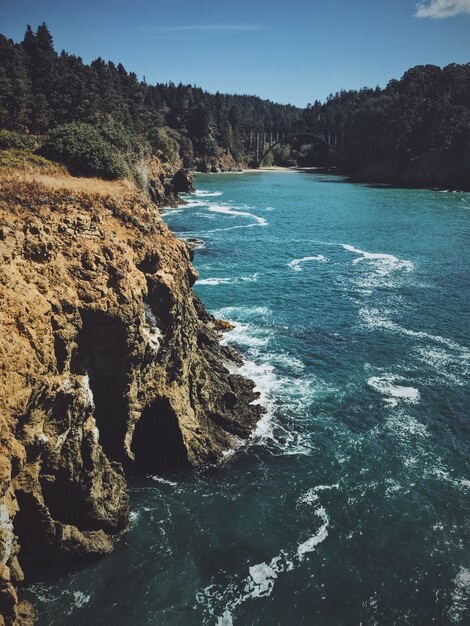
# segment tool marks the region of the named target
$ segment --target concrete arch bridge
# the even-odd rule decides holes
[[[271,141],[268,148],[265,151],[260,149],[260,143],[258,138],[256,153],[256,160],[255,164],[256,168],[260,168],[266,158],[276,147],[293,139],[305,137],[330,145],[332,147],[336,147],[336,132],[330,130],[318,133],[313,133],[307,130],[298,130],[282,135],[281,137],[277,136],[275,141]],[[263,149],[264,147],[264,142],[263,143]]]

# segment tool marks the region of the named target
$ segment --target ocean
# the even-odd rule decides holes
[[[41,625],[238,626],[297,626],[470,624],[470,337],[470,194],[352,184],[339,176],[288,171],[196,176],[197,190],[183,207],[165,210],[164,219],[179,238],[198,238],[194,263],[201,275],[194,288],[212,314],[237,325],[223,340],[244,354],[242,373],[255,381],[267,411],[250,440],[226,456],[222,465],[185,473],[151,476],[130,482],[131,528],[110,557],[29,587],[29,593],[39,610]]]

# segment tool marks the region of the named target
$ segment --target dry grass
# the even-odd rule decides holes
[[[54,174],[46,173],[34,169],[22,170],[7,168],[0,168],[0,211],[4,211],[11,216],[15,215],[24,219],[26,215],[33,216],[47,215],[50,211],[63,213],[67,215],[76,211],[84,211],[99,215],[111,215],[117,218],[119,222],[146,236],[152,234],[161,226],[155,206],[131,180],[106,181],[101,179],[73,177],[62,170]]]
[[[57,171],[53,172],[44,173],[40,170],[33,168],[27,168],[20,170],[9,168],[0,168],[0,185],[7,180],[15,179],[23,183],[38,184],[51,191],[68,191],[72,193],[82,193],[111,196],[117,195],[122,198],[126,198],[136,193],[136,188],[133,182],[126,179],[115,181],[110,181],[94,178],[89,178],[73,177],[62,168],[58,167]]]
[[[45,172],[40,169],[32,167],[26,168],[0,168],[0,198],[10,204],[34,207],[39,205],[51,203],[57,208],[61,208],[68,203],[75,202],[91,208],[94,204],[121,205],[131,202],[142,195],[133,182],[127,179],[115,181],[110,181],[94,178],[71,177],[63,167],[59,166],[55,172]]]

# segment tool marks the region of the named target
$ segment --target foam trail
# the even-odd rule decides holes
[[[176,209],[171,208],[167,209],[162,209],[161,215],[166,217],[179,213],[183,211],[183,209]]]
[[[360,258],[354,260],[353,263],[356,264],[364,260],[378,261],[390,266],[390,267],[403,268],[411,272],[414,268],[413,262],[406,260],[400,260],[394,255],[382,253],[371,253],[354,247],[354,246],[347,244],[340,244],[346,250],[361,255]]]
[[[444,345],[453,350],[462,352],[462,357],[466,359],[470,358],[470,349],[450,339],[437,335],[433,335],[423,331],[416,331],[402,327],[396,323],[382,315],[377,309],[364,309],[359,310],[359,315],[364,321],[366,325],[372,328],[382,328],[405,335],[422,339],[427,339]]]
[[[185,201],[185,203],[183,206],[184,209],[199,207],[202,207],[207,205],[207,202],[203,201],[192,200],[190,201]]]
[[[203,234],[208,234],[218,232],[223,232],[240,229],[249,228],[259,226],[264,226],[268,223],[263,224],[255,223],[251,223],[253,224],[235,226],[231,227],[223,228],[212,229],[204,232]]]
[[[224,589],[220,589],[217,585],[210,585],[196,595],[197,602],[205,606],[207,612],[211,618],[215,619],[215,626],[229,626],[233,625],[234,612],[240,605],[249,600],[270,596],[272,592],[279,575],[292,571],[302,563],[306,555],[314,551],[317,546],[327,538],[328,534],[329,518],[324,507],[319,505],[318,491],[336,489],[340,486],[336,485],[320,485],[311,489],[298,499],[297,505],[314,505],[313,513],[322,523],[316,532],[306,540],[301,543],[294,550],[288,551],[282,550],[267,563],[263,562],[249,567],[248,576],[237,583],[233,582]],[[204,619],[205,624],[210,623]],[[216,602],[220,607],[215,606]]]
[[[328,260],[322,255],[319,255],[315,256],[309,256],[298,259],[295,259],[287,264],[294,271],[302,271],[300,264],[305,262],[312,261],[326,262]]]
[[[254,214],[244,211],[235,210],[228,206],[212,204],[208,208],[209,211],[234,216],[250,217],[256,220],[257,224],[264,226],[268,223],[266,219],[258,216]]]
[[[204,190],[196,190],[193,195],[200,197],[217,197],[223,195],[223,192],[217,191],[212,192]]]
[[[246,276],[229,278],[221,278],[213,277],[205,279],[201,279],[197,281],[197,285],[210,285],[214,286],[224,284],[233,284],[241,282],[256,282],[258,277],[258,272],[250,276]]]

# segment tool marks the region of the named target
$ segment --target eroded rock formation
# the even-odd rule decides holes
[[[0,374],[0,624],[26,624],[32,617],[27,605],[18,601],[17,585],[27,573],[45,565],[95,557],[108,553],[127,526],[128,512],[125,472],[154,472],[191,467],[217,461],[223,453],[249,434],[262,412],[251,382],[236,373],[239,356],[220,345],[215,323],[191,291],[197,275],[191,264],[191,251],[166,228],[153,204],[130,184],[24,174],[0,177]]]
[[[185,168],[180,168],[175,174],[171,180],[171,183],[175,192],[178,193],[192,193],[195,191],[194,182],[194,176],[192,171]]]

